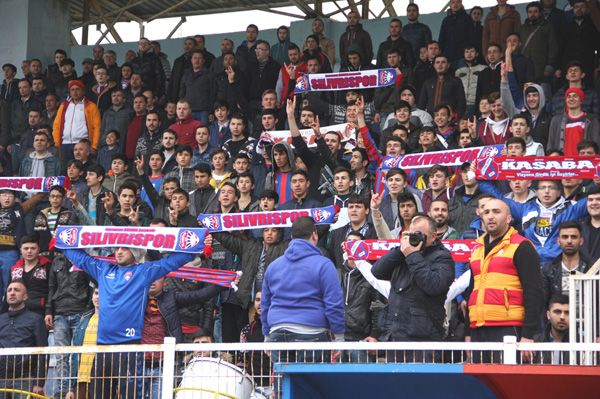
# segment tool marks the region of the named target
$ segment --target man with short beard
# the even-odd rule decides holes
[[[579,221],[582,228],[581,234],[584,240],[581,246],[581,252],[595,261],[600,258],[600,241],[599,237],[600,227],[600,186],[596,185],[589,189],[587,200],[587,211],[589,215]]]
[[[429,209],[428,214],[436,223],[437,230],[437,234],[440,239],[446,239],[450,240],[455,239],[461,239],[461,234],[453,228],[448,225],[449,219],[449,214],[447,201],[442,199],[436,199],[432,201]]]
[[[566,295],[556,295],[550,298],[547,312],[546,310],[547,324],[545,330],[534,337],[534,342],[544,342],[565,343],[569,342],[569,297]],[[553,364],[569,364],[569,352],[551,351],[539,351],[534,358],[534,363]]]
[[[185,70],[191,67],[191,60],[192,54],[196,46],[196,41],[192,38],[189,37],[184,40],[184,53],[174,60],[173,66],[168,84],[166,96],[167,95],[167,100],[176,102],[179,98],[180,83]]]

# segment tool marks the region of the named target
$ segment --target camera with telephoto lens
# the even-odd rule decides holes
[[[416,247],[418,247],[421,242],[423,243],[423,247],[426,246],[427,237],[428,236],[423,233],[419,231],[416,231],[416,232],[408,234],[409,238],[409,242],[411,246]]]

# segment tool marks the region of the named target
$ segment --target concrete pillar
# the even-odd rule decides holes
[[[2,35],[0,35],[0,63],[13,63],[19,69],[17,77],[21,77],[20,66],[22,61],[26,59],[37,58],[41,60],[45,69],[48,64],[54,63],[53,57],[55,49],[62,48],[69,54],[71,45],[70,14],[67,1],[58,0],[0,0],[0,26],[2,26]]]

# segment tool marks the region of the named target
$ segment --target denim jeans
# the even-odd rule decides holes
[[[77,314],[75,315],[65,316],[59,315],[55,316],[53,321],[54,339],[54,346],[71,346],[73,337],[77,326],[83,314]],[[55,391],[56,393],[60,392],[61,396],[64,397],[74,383],[71,379],[72,375],[70,365],[70,354],[55,354],[56,362],[56,369],[55,373],[56,381]]]
[[[27,377],[25,376],[20,378],[8,379],[4,379],[0,380],[0,389],[11,389],[20,390],[28,392],[32,392],[31,391],[33,387],[32,381]],[[0,399],[7,399],[9,398],[14,399],[26,399],[28,395],[10,392],[6,392],[0,391]]]
[[[327,363],[331,362],[331,351],[271,351],[271,363],[292,363],[296,362],[301,363]],[[308,334],[301,334],[295,333],[285,330],[279,330],[270,334],[268,338],[268,342],[331,342],[331,337],[330,333]],[[274,381],[274,390],[276,398],[282,398],[281,385],[281,375],[276,375]]]
[[[206,126],[208,126],[208,111],[192,111],[192,116],[194,120],[200,121]]]
[[[158,361],[151,365],[146,364],[143,370],[143,399],[160,399],[161,395],[162,387],[162,369],[163,365],[162,361]]]
[[[0,271],[1,275],[0,288],[0,296],[4,296],[10,279],[10,273],[12,266],[14,266],[21,256],[17,250],[4,250],[0,252]]]

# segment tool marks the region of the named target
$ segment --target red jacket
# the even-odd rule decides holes
[[[197,142],[195,138],[195,133],[197,128],[204,125],[202,122],[194,120],[191,114],[183,120],[177,119],[176,123],[168,128],[173,130],[177,133],[178,137],[178,143],[190,146],[194,149],[197,148]]]
[[[25,302],[25,305],[27,309],[43,316],[45,315],[45,307],[49,289],[48,284],[48,276],[53,262],[49,259],[42,256],[38,256],[38,263],[34,268],[30,277],[24,279],[24,259],[20,259],[11,269],[10,281],[19,280],[23,280],[27,288],[28,298]]]
[[[284,103],[289,89],[289,76],[285,67],[281,67],[281,73],[283,85],[282,99],[282,103]],[[298,79],[298,77],[302,76],[307,73],[307,66],[306,62],[301,62],[295,69],[295,78]],[[293,98],[294,93],[293,89],[289,96],[290,99]]]

